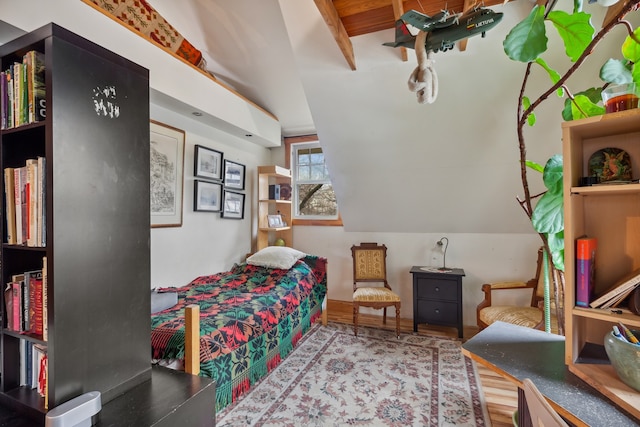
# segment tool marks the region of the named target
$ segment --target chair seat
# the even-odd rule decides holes
[[[353,297],[353,301],[362,302],[399,302],[401,301],[399,296],[391,290],[384,287],[360,287],[354,292]]]
[[[543,314],[542,311],[535,307],[503,306],[490,306],[482,309],[478,314],[480,319],[488,325],[496,321],[500,321],[526,327],[533,328],[542,321]],[[551,331],[556,334],[558,329],[556,316],[551,315]]]

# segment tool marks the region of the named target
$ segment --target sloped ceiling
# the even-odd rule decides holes
[[[151,4],[190,40],[204,51],[210,70],[241,93],[279,117],[285,137],[317,132],[325,151],[346,230],[382,232],[531,233],[531,227],[515,199],[521,193],[515,120],[517,96],[522,82],[524,66],[508,60],[502,49],[502,42],[509,29],[528,14],[533,4],[528,0],[518,0],[492,8],[505,14],[501,23],[484,37],[471,38],[465,52],[457,50],[436,54],[435,65],[439,80],[439,96],[433,104],[421,105],[407,88],[408,77],[416,65],[414,52],[410,50],[408,62],[400,60],[399,51],[381,44],[394,38],[393,28],[351,37],[358,69],[352,71],[312,0],[244,0],[224,1],[192,0],[177,2],[170,0],[150,0]],[[543,163],[552,155],[561,152],[560,115],[561,99],[549,99],[538,113],[538,125],[527,131],[529,159]],[[597,70],[605,57],[617,55],[612,45],[601,44],[587,75],[571,79],[583,87],[598,83]],[[533,96],[547,88],[547,77],[537,69],[537,77],[527,89]],[[547,60],[559,68],[564,67],[562,50],[551,50]],[[589,4],[595,22],[601,22],[605,10]],[[542,190],[541,182],[534,176],[532,193]]]

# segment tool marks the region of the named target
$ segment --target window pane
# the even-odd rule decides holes
[[[300,184],[296,186],[298,196],[297,215],[302,216],[335,216],[338,214],[336,197],[331,184]]]
[[[298,150],[298,165],[308,165],[310,162],[309,150],[307,149],[300,149],[302,150]]]
[[[311,164],[315,165],[319,165],[324,164],[324,155],[321,153],[312,153],[310,156],[310,160]]]
[[[326,167],[322,164],[320,165],[312,165],[311,168],[311,180],[315,180],[320,181],[324,180],[328,177],[325,176]]]
[[[308,181],[310,178],[310,167],[306,166],[299,166],[298,171],[298,175],[297,180],[301,180]]]

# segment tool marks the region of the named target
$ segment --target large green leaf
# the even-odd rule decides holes
[[[583,7],[583,1],[581,0],[574,0],[574,10],[573,8],[574,13],[579,12],[581,12]]]
[[[640,87],[640,66],[635,66],[635,64],[632,68],[632,77],[634,82],[636,83],[637,87]]]
[[[526,111],[531,105],[530,99],[526,96],[523,96],[522,101],[522,105],[523,111]],[[534,126],[536,121],[536,117],[534,113],[530,112],[527,117],[527,122],[529,126]]]
[[[625,59],[634,63],[640,62],[640,45],[634,40],[629,36],[627,36],[622,46],[622,53]],[[634,36],[640,40],[640,28],[636,28],[634,31]]]
[[[633,79],[631,71],[627,61],[614,59],[611,58],[604,63],[600,70],[600,78],[605,82],[619,84],[630,83]]]
[[[544,167],[538,163],[533,161],[527,160],[526,159],[525,164],[526,166],[538,172],[543,173],[544,169]]]
[[[553,234],[564,231],[563,192],[563,180],[562,155],[554,155],[546,163],[543,174],[543,181],[548,190],[539,200],[534,209],[532,216],[532,224],[535,230],[540,233]]]
[[[571,104],[571,110],[573,119],[579,119],[587,117],[591,117],[604,114],[605,112],[605,108],[595,103],[588,97],[584,95],[576,95],[573,102]]]
[[[557,195],[563,195],[563,164],[562,155],[556,154],[549,159],[544,167],[543,176],[543,182],[550,193]]]
[[[527,63],[533,61],[541,54],[547,50],[547,43],[546,30],[544,22],[544,16],[545,10],[544,6],[536,5],[527,17],[513,28],[506,37],[503,43],[503,47],[506,54],[511,60]]]
[[[553,262],[555,267],[560,271],[564,271],[564,233],[562,230],[561,232],[549,234],[547,235],[547,239],[551,253]]]
[[[546,70],[553,84],[555,84],[559,81],[561,77],[559,73],[550,67],[548,65],[542,58],[538,58],[534,61]],[[560,97],[564,96],[564,89],[561,87],[559,87],[556,93]]]
[[[602,88],[598,87],[599,88],[590,88],[584,91],[575,94],[574,96],[583,95],[587,97],[593,104],[598,104],[601,100],[601,94]],[[572,108],[576,108],[573,102],[570,98],[566,98],[564,104],[564,108],[562,112],[563,119],[566,121],[570,121],[574,119]],[[597,111],[592,109],[594,108],[587,106],[583,106],[588,110],[593,110],[594,113]],[[603,109],[600,114],[604,113]],[[593,115],[597,115],[599,114],[591,114]]]
[[[553,11],[548,14],[547,19],[553,23],[562,39],[564,43],[567,56],[574,62],[581,56],[585,49],[593,39],[595,30],[590,21],[591,15],[584,12],[580,12],[569,14],[563,11]]]
[[[539,200],[534,209],[532,216],[532,225],[537,232],[551,234],[561,232],[564,228],[563,199],[561,195],[554,194],[550,192],[546,192]]]

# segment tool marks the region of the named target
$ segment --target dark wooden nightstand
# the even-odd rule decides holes
[[[417,324],[424,323],[436,325],[457,327],[459,339],[463,337],[462,294],[462,277],[465,276],[464,270],[457,268],[453,268],[445,272],[434,271],[429,267],[413,266],[410,272],[413,276],[413,322],[414,332],[417,332]],[[423,270],[427,267],[431,270]]]

